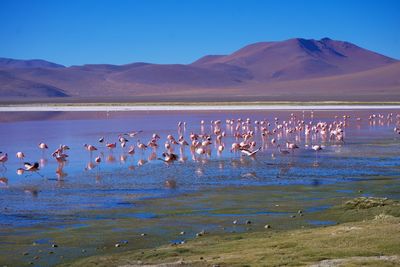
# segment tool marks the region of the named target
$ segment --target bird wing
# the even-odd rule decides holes
[[[32,163],[26,162],[25,161],[24,166],[27,170],[28,169],[32,167],[34,165],[30,164]]]
[[[252,155],[252,152],[251,151],[247,149],[241,148],[240,151],[244,154],[248,156]]]
[[[251,151],[251,155],[255,155],[257,152],[261,150],[261,147],[258,148],[258,149],[252,152]]]

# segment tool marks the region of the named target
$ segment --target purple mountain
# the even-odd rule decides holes
[[[22,60],[0,59],[0,96],[4,99],[13,99],[61,97],[72,100],[83,98],[122,100],[148,99],[154,101],[167,99],[182,100],[350,100],[400,100],[400,64],[397,60],[359,47],[351,43],[324,38],[320,40],[310,40],[298,38],[277,42],[264,42],[248,45],[229,55],[208,55],[188,65],[178,64],[159,64],[137,63],[122,65],[111,65],[103,64],[66,67],[42,60]]]

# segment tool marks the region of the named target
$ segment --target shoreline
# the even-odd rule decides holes
[[[97,104],[62,104],[34,105],[10,105],[0,106],[0,112],[37,112],[60,111],[68,112],[101,111],[213,111],[248,110],[367,110],[371,109],[375,110],[388,109],[400,109],[400,104],[359,104],[355,103],[337,104],[328,104],[324,103],[314,104],[295,104],[282,104],[278,103],[266,104],[253,103],[239,104],[221,103],[205,104],[201,103],[197,104],[192,103],[186,104],[164,104],[166,103],[158,104],[104,104],[101,103]]]

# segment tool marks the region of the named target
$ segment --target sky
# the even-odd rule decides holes
[[[207,54],[228,54],[248,44],[263,41],[279,41],[297,37],[319,39],[324,37],[352,42],[360,46],[388,56],[400,59],[400,0],[258,0],[144,0],[140,1],[130,0],[0,0],[0,57],[20,59],[43,59],[68,66],[74,65],[106,63],[111,64],[124,64],[134,62],[169,63],[187,64]]]

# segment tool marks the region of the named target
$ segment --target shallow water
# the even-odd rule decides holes
[[[307,212],[317,212],[328,208],[339,199],[358,195],[379,194],[388,197],[400,199],[400,193],[394,187],[398,182],[400,170],[400,136],[392,131],[398,121],[395,117],[399,110],[349,111],[314,111],[313,118],[310,111],[270,111],[216,112],[84,112],[2,113],[0,127],[0,151],[9,153],[9,160],[0,169],[0,176],[8,178],[8,184],[0,184],[0,235],[4,241],[0,243],[4,264],[13,264],[17,260],[5,254],[11,250],[27,251],[34,241],[36,246],[47,246],[71,234],[67,231],[91,230],[93,247],[99,248],[111,240],[107,235],[114,234],[116,242],[130,231],[137,238],[138,233],[145,232],[150,235],[135,245],[125,246],[133,248],[148,247],[179,239],[175,234],[181,229],[189,228],[193,231],[203,229],[214,231],[229,222],[226,226],[227,231],[244,231],[246,226],[231,226],[232,217],[241,220],[266,218],[288,218],[295,210],[285,207],[285,202],[302,207]],[[345,142],[333,142],[315,137],[308,139],[303,134],[275,137],[283,146],[286,140],[296,142],[301,147],[291,155],[284,156],[268,141],[263,144],[258,127],[254,127],[256,143],[263,148],[254,159],[229,152],[230,144],[235,140],[231,135],[233,129],[224,123],[227,118],[237,118],[274,121],[274,117],[279,117],[280,121],[288,120],[290,113],[307,122],[334,121],[336,116],[350,115],[345,132]],[[192,154],[188,148],[181,150],[176,145],[175,150],[182,160],[169,166],[157,159],[164,150],[164,143],[167,134],[171,133],[177,138],[177,123],[184,120],[187,124],[184,134],[186,141],[191,132],[211,133],[211,120],[223,120],[222,128],[227,134],[224,153],[217,154],[214,146],[211,156]],[[137,149],[134,156],[127,155],[128,148],[123,149],[118,146],[117,135],[135,130],[144,130],[138,136],[130,139],[127,146],[139,139],[146,143],[154,132],[161,136],[156,156],[151,159],[152,150],[141,151]],[[77,237],[75,243],[64,246],[63,258],[47,257],[33,261],[41,266],[52,265],[73,258],[98,253],[95,248],[91,249],[88,240],[79,240],[79,232],[72,233]],[[40,173],[17,175],[16,170],[24,164],[14,156],[17,151],[23,151],[26,157],[24,161],[41,163]],[[63,168],[61,177],[55,173],[59,165],[50,155],[61,144],[66,144],[70,147],[68,160]],[[102,136],[111,143],[117,142],[117,148],[111,151],[96,141]],[[279,208],[265,205],[260,199],[265,194],[279,204]],[[315,226],[328,225],[336,222],[318,220],[309,220],[304,222]],[[91,155],[83,147],[84,143],[96,145],[100,149]],[[306,145],[323,143],[324,149],[317,154]],[[368,120],[369,113],[384,114],[385,119]],[[49,151],[41,152],[37,146],[41,141],[49,144]],[[379,189],[359,191],[360,184],[367,188],[375,184],[377,180]],[[97,167],[93,160],[100,154],[103,161]],[[176,182],[176,187],[172,188],[166,186],[167,180]],[[127,226],[134,221],[138,226],[133,230]],[[385,118],[390,112],[394,114],[392,121]],[[101,229],[103,235],[96,235],[95,229]],[[86,248],[84,255],[80,254],[81,246]],[[28,260],[23,260],[16,265],[27,264]],[[202,119],[207,123],[203,127],[199,124]],[[299,191],[298,187],[307,188],[306,192]],[[55,233],[58,240],[48,237]],[[234,196],[229,198],[229,189]],[[218,198],[216,192],[225,197]],[[382,185],[388,179],[388,184]]]

